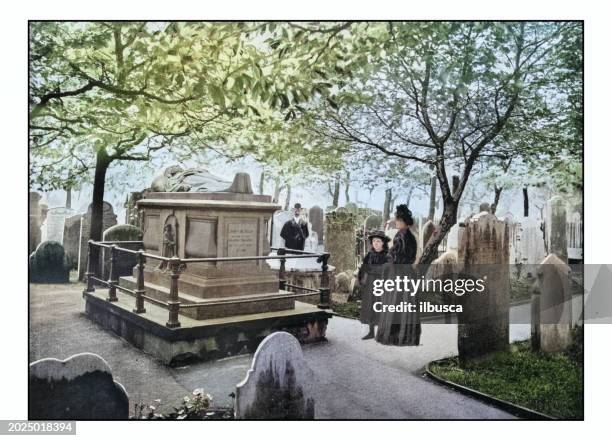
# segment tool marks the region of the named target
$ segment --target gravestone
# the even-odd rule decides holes
[[[36,250],[41,241],[41,219],[40,204],[41,195],[36,192],[29,192],[29,254]]]
[[[312,225],[312,231],[316,232],[318,240],[318,245],[323,245],[324,221],[324,213],[322,208],[316,205],[311,207],[309,211],[309,220]]]
[[[518,248],[521,263],[528,265],[536,265],[544,259],[546,255],[543,233],[541,229],[542,221],[526,217],[521,220],[520,233],[520,240]]]
[[[32,420],[124,420],[129,418],[129,403],[127,394],[123,386],[114,380],[109,366],[103,358],[93,353],[80,353],[64,360],[60,360],[53,358],[47,358],[31,363],[29,367],[29,385],[28,418]]]
[[[345,272],[340,273],[335,276],[335,291],[339,293],[349,293],[350,287],[352,277],[351,272],[347,271],[343,271]]]
[[[330,265],[334,266],[337,273],[349,270],[350,272],[356,268],[356,250],[355,215],[346,211],[342,211],[339,209],[326,214],[325,225],[325,250],[330,253]]]
[[[565,200],[560,196],[555,196],[547,202],[545,213],[546,213],[545,223],[546,241],[548,254],[554,254],[566,264],[568,260],[567,244],[566,225],[566,213]]]
[[[42,241],[55,241],[63,244],[65,225],[65,220],[74,214],[74,210],[73,209],[62,207],[56,207],[48,210],[46,222],[42,230]]]
[[[458,342],[459,356],[462,362],[484,356],[492,352],[506,349],[509,341],[509,245],[507,224],[485,210],[470,219],[463,229],[458,256],[459,263],[467,277],[484,280],[484,291],[466,294],[458,298],[463,307],[463,311],[459,316]]]
[[[382,221],[382,217],[378,215],[374,214],[369,216],[365,219],[364,223],[364,227],[366,231],[375,230],[377,230],[381,228]]]
[[[568,258],[570,261],[583,260],[583,236],[584,236],[582,215],[581,212],[574,212],[568,217],[567,228],[567,236]]]
[[[259,346],[256,351],[250,368],[244,380],[236,386],[236,398],[235,415],[237,419],[314,419],[315,408],[314,389],[314,375],[303,356],[302,350],[297,339],[287,332],[275,332],[264,339]]]
[[[90,204],[86,213],[83,217],[81,222],[79,244],[78,268],[79,280],[84,280],[84,276],[87,268],[88,242],[90,238],[90,229],[91,223],[92,205]],[[117,224],[117,217],[113,210],[113,208],[111,204],[105,201],[103,204],[102,232]]]
[[[77,269],[79,257],[79,250],[81,231],[81,227],[83,215],[82,214],[77,214],[64,220],[63,244],[66,256],[71,269]]]
[[[572,299],[570,288],[570,267],[554,254],[549,254],[540,264],[537,271],[539,292],[532,296],[531,315],[531,336],[532,348],[544,352],[560,352],[568,349],[571,343]]]
[[[148,189],[146,189],[139,192],[131,192],[129,196],[130,197],[126,197],[126,201],[124,205],[125,209],[125,223],[128,224],[133,225],[137,227],[142,228],[141,221],[141,217],[138,210],[136,205],[137,201],[144,198]]]
[[[46,241],[41,243],[33,253],[29,257],[29,281],[32,283],[69,283],[69,265],[65,256],[63,247],[60,243],[52,241]]]
[[[426,247],[428,242],[435,230],[435,225],[432,220],[428,220],[424,225],[422,229],[423,233],[422,234],[423,239],[422,244],[424,249]]]
[[[142,241],[142,232],[136,226],[125,224],[119,224],[111,227],[103,232],[103,241],[107,242],[118,241]],[[134,267],[137,263],[137,255],[123,252],[116,252],[116,260],[115,275],[118,277],[131,275]],[[105,248],[103,251],[103,257],[102,261],[103,269],[102,273],[105,279],[108,279],[110,267],[110,250]],[[132,250],[140,250],[143,246],[142,242],[135,244],[119,244],[120,247]]]

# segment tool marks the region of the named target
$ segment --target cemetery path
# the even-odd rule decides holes
[[[317,396],[316,417],[322,419],[500,419],[515,418],[510,414],[434,383],[422,377],[421,372],[427,362],[456,354],[457,329],[455,325],[423,324],[422,344],[418,347],[394,347],[381,345],[372,340],[361,340],[367,329],[356,320],[335,317],[330,320],[327,333],[329,342],[304,346],[304,354],[317,378]],[[244,377],[251,363],[251,355],[238,356],[213,362],[195,363],[185,367],[169,368],[89,320],[83,312],[84,306],[81,296],[82,284],[62,285],[30,285],[30,361],[48,357],[63,359],[80,352],[94,352],[103,357],[110,365],[115,379],[125,386],[129,394],[131,408],[140,401],[150,404],[156,399],[162,399],[161,411],[169,411],[196,388],[202,388],[213,396],[217,405],[231,405],[231,399],[227,396]]]

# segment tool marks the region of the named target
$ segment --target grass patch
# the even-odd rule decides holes
[[[583,419],[583,366],[576,358],[564,353],[548,354],[531,352],[529,340],[512,344],[509,352],[499,352],[484,360],[477,363],[469,363],[465,366],[460,366],[457,357],[441,360],[430,364],[430,370],[436,375],[451,382],[471,388],[503,400],[555,417],[565,419]]]
[[[340,315],[348,317],[357,319],[360,315],[360,310],[361,308],[360,303],[352,301],[344,303],[332,302],[332,310],[336,313]]]

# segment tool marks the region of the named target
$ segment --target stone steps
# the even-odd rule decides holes
[[[180,314],[199,320],[227,317],[237,315],[252,314],[295,309],[295,299],[286,297],[292,293],[285,291],[280,291],[256,294],[213,297],[201,298],[179,291],[179,300],[181,304],[198,305],[193,307],[180,309]],[[146,296],[165,302],[168,300],[170,292],[168,288],[145,281]],[[120,286],[130,289],[136,289],[136,279],[130,275],[119,279]]]

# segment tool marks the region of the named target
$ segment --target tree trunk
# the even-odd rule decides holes
[[[406,200],[406,204],[409,208],[410,207],[411,197],[413,193],[414,187],[410,187],[410,188],[407,195]]]
[[[350,175],[351,174],[347,173],[347,177],[345,183],[345,195],[346,203],[349,203],[350,201],[349,188],[350,190]]]
[[[334,188],[332,198],[332,206],[334,207],[338,207],[339,203],[340,187],[340,178],[336,176],[336,179],[334,183]]]
[[[286,211],[288,211],[290,206],[291,194],[291,187],[288,183],[287,186],[287,191],[284,209]]]
[[[392,195],[392,190],[393,189],[389,188],[385,190],[385,197],[383,211],[383,227],[389,219],[390,217],[390,211]]]
[[[524,212],[524,217],[528,217],[529,215],[529,205],[528,188],[524,186],[523,191]]]
[[[274,203],[278,203],[280,195],[281,189],[282,191],[282,187],[280,184],[280,179],[278,176],[275,180],[275,186],[274,190],[273,201]]]
[[[430,220],[433,222],[435,214],[436,202],[437,177],[434,175],[431,179],[430,202],[429,207],[428,220]]]
[[[67,208],[71,208],[71,202],[72,198],[71,193],[71,188],[69,187],[67,188],[66,189],[66,198],[65,207]]]
[[[260,177],[259,186],[258,190],[260,195],[262,195],[264,191],[264,185],[265,173],[263,169],[262,170]]]
[[[419,261],[419,264],[430,264],[433,260],[437,258],[438,247],[452,226],[456,224],[457,220],[457,216],[458,202],[452,201],[445,201],[445,205],[440,222],[432,234],[423,252]]]
[[[494,200],[490,207],[491,211],[491,214],[495,214],[503,189],[503,187],[497,187],[495,184],[494,189]]]
[[[94,175],[92,205],[90,231],[90,240],[99,241],[102,239],[103,227],[103,209],[106,172],[111,162],[111,160],[104,149],[100,149],[96,156],[96,162]],[[99,263],[100,249],[97,247],[93,247],[90,257],[92,265],[90,268],[99,269]]]

